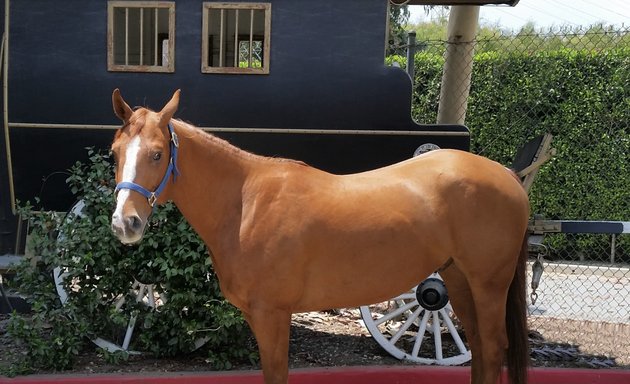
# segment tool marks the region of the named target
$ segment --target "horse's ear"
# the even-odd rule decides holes
[[[180,91],[178,88],[174,93],[170,100],[163,108],[160,112],[160,125],[167,125],[171,118],[172,118],[178,107],[179,101]]]
[[[124,122],[128,122],[130,118],[133,113],[132,109],[129,106],[123,99],[118,88],[113,91],[112,98],[112,102],[114,111],[117,116]]]

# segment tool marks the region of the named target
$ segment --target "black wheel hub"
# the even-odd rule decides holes
[[[445,307],[449,300],[447,290],[445,284],[441,279],[430,277],[421,282],[416,289],[416,297],[420,305],[425,309],[431,311],[436,311]]]

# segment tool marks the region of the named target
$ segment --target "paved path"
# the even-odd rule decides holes
[[[604,266],[595,267],[565,264],[554,264],[546,263],[538,291],[538,298],[535,305],[530,305],[530,314],[559,318],[630,324],[630,268],[615,268]],[[528,292],[531,292],[530,282],[531,276],[531,268],[530,266],[528,280]]]

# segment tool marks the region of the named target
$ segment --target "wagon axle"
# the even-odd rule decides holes
[[[445,307],[448,303],[449,299],[446,287],[444,283],[441,279],[434,277],[429,277],[419,284],[416,290],[416,297],[420,305],[425,309],[429,311],[437,311]]]

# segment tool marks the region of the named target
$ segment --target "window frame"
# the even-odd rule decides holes
[[[113,72],[144,72],[175,73],[175,38],[176,34],[175,23],[175,1],[140,1],[118,0],[109,0],[108,5],[107,36],[107,70]],[[151,65],[119,64],[115,64],[114,47],[114,12],[115,8],[147,8],[168,9],[168,61],[167,65]]]
[[[204,2],[202,6],[202,28],[201,73],[230,74],[269,74],[271,35],[271,3],[259,2],[246,3],[226,2]],[[245,10],[249,11],[254,10],[264,10],[264,16],[263,49],[262,68],[252,68],[210,66],[208,62],[209,52],[209,19],[208,15],[210,9]],[[254,36],[253,32],[250,28],[250,36]],[[240,36],[237,29],[235,35]],[[237,49],[235,55],[239,54]]]

